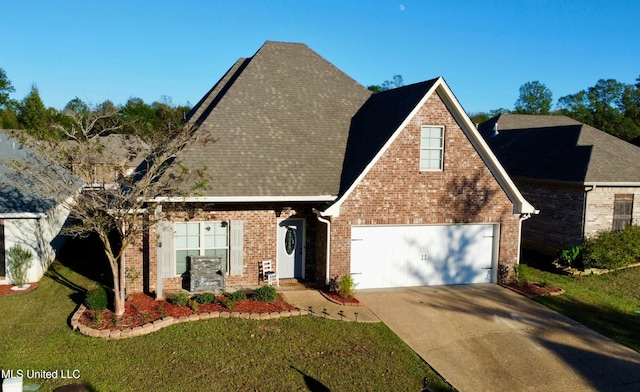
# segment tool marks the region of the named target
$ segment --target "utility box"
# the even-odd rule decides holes
[[[189,274],[190,280],[190,292],[205,291],[225,291],[225,273],[224,271],[222,257],[216,256],[190,256],[190,270]]]

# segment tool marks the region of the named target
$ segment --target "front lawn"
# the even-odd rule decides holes
[[[453,390],[407,346],[382,323],[356,323],[325,320],[311,316],[305,316],[263,321],[236,319],[215,319],[174,325],[151,334],[131,339],[111,341],[88,337],[74,332],[68,327],[68,318],[84,296],[83,290],[93,285],[92,281],[56,262],[34,292],[0,298],[0,331],[0,365],[3,370],[23,371],[25,378],[29,371],[58,371],[58,379],[24,379],[24,385],[41,385],[44,392],[71,383],[83,383],[96,391],[130,391],[151,390],[174,391],[242,391],[321,390],[352,391],[373,390],[420,391],[425,377],[429,378],[431,391]],[[61,379],[62,375],[79,376],[79,379]]]
[[[520,267],[519,272],[520,280],[544,282],[558,286],[565,290],[565,294],[558,296],[537,297],[535,300],[605,335],[635,350],[640,352],[640,284],[640,267],[631,268],[602,275],[593,275],[577,277],[562,275],[551,269],[549,259],[533,253],[523,253],[522,261],[525,265]]]

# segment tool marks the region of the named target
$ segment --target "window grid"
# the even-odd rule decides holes
[[[223,222],[187,222],[185,223],[176,223],[175,232],[176,266],[176,274],[179,275],[188,272],[188,266],[189,256],[195,256],[199,255],[210,256],[220,256],[223,260],[223,266],[226,268],[229,247],[228,242],[228,226],[223,224]]]
[[[421,131],[420,162],[420,171],[439,171],[443,170],[444,129],[445,127],[437,126],[422,126]]]
[[[627,226],[632,224],[632,215],[634,195],[632,194],[614,194],[614,206],[613,221],[612,230],[622,230]]]

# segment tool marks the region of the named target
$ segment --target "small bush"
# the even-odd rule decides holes
[[[190,307],[192,310],[192,311],[197,313],[198,312],[199,304],[196,300],[194,300],[190,302]]]
[[[355,296],[355,289],[356,285],[353,281],[351,275],[343,275],[338,284],[338,292],[342,297],[347,298],[351,298]]]
[[[585,268],[615,269],[629,265],[637,261],[640,257],[640,226],[627,226],[624,230],[600,232],[596,237],[587,239],[583,242],[582,251],[582,261]]]
[[[188,293],[182,292],[178,292],[169,297],[169,302],[178,306],[188,306],[190,302],[190,297]]]
[[[10,260],[8,268],[13,284],[19,287],[24,286],[27,282],[28,271],[32,264],[32,260],[33,256],[32,252],[28,249],[23,248],[19,245],[15,245],[9,249],[8,255]]]
[[[221,297],[219,302],[228,309],[231,309],[235,306],[236,302],[246,299],[247,297],[245,292],[239,290],[232,293],[224,293],[222,299]]]
[[[195,299],[198,303],[203,304],[209,304],[215,302],[216,298],[215,294],[208,292],[207,292],[196,295]]]
[[[278,298],[276,290],[273,286],[269,285],[264,285],[254,291],[252,298],[258,301],[263,302],[273,302]]]
[[[577,259],[580,254],[581,248],[577,245],[566,249],[562,249],[558,251],[558,262],[563,266],[569,267],[574,266]]]
[[[85,300],[85,305],[89,310],[100,311],[106,309],[107,305],[107,294],[105,288],[101,286],[99,286],[87,292]]]

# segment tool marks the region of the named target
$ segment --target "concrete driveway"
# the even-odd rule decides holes
[[[358,291],[357,297],[430,365],[460,391],[640,391],[640,354],[605,337],[537,303],[498,285],[481,284],[475,285],[425,287]]]

